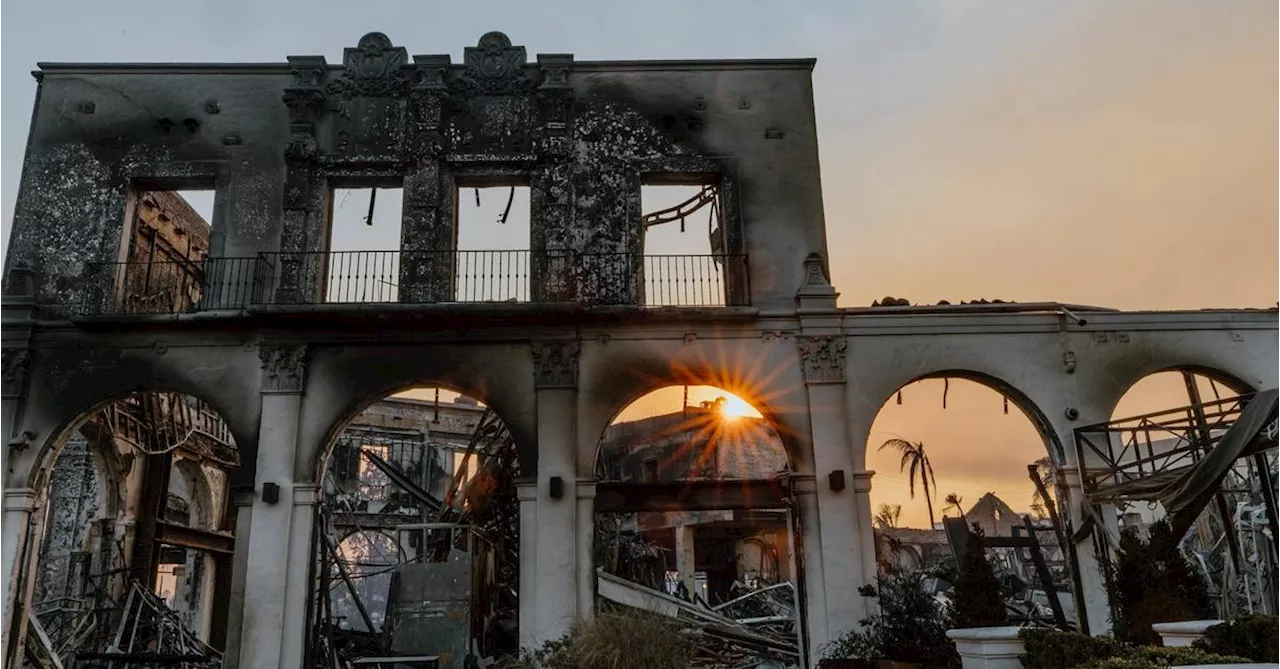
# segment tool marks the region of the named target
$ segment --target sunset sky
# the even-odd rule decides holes
[[[928,304],[943,299],[1053,300],[1132,309],[1277,306],[1277,4],[1272,0],[980,0],[697,3],[663,0],[647,2],[423,3],[270,2],[255,0],[106,3],[12,0],[5,3],[0,80],[0,213],[7,238],[36,86],[28,73],[38,61],[283,61],[288,54],[324,54],[332,64],[366,32],[380,30],[413,53],[460,53],[487,30],[503,30],[532,54],[570,52],[581,60],[816,57],[815,88],[832,278],[846,306],[865,306],[886,294]],[[956,492],[970,502],[990,489],[1018,508],[1026,506],[1025,465],[1043,452],[1039,439],[1016,410],[1006,417],[996,394],[953,381],[945,413],[936,381],[907,388],[902,407],[892,403],[873,429],[872,443],[891,433],[928,443],[943,492]],[[354,227],[364,212],[357,197],[337,214],[349,244],[394,249],[392,226]],[[903,519],[918,524],[925,511],[891,475],[897,461],[874,461],[877,500],[904,504]],[[706,233],[696,225],[685,238],[664,230],[671,252],[698,252]],[[501,248],[514,232],[494,225],[471,248]],[[496,218],[505,196],[485,197],[483,217]]]

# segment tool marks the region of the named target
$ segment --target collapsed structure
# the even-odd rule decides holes
[[[866,454],[870,426],[883,402],[904,384],[931,377],[969,378],[1002,392],[1037,425],[1051,460],[1079,627],[1097,634],[1108,628],[1105,572],[1120,501],[1130,495],[1167,499],[1180,519],[1204,506],[1235,463],[1275,448],[1276,309],[1129,313],[1052,303],[839,308],[829,277],[809,60],[587,62],[566,54],[529,55],[501,33],[488,33],[455,64],[448,55],[415,55],[372,32],[332,65],[322,56],[293,56],[281,64],[43,64],[3,281],[5,661],[55,665],[60,651],[126,666],[158,661],[292,668],[330,658],[385,656],[443,666],[488,653],[504,634],[526,649],[556,638],[606,600],[700,621],[707,637],[756,648],[773,662],[808,664],[822,644],[858,624],[872,604],[857,591],[877,576]],[[720,476],[695,468],[666,480],[640,456],[636,468],[600,464],[608,426],[630,401],[657,387],[684,384],[717,385],[755,404],[780,445],[780,458]],[[773,614],[791,600],[797,641],[745,628],[744,616],[703,607],[624,579],[597,543],[598,525],[628,523],[678,553],[710,527],[737,558],[738,541],[769,536],[750,571],[770,573]],[[1141,377],[1170,368],[1211,374],[1234,390],[1234,406],[1186,411],[1178,443],[1153,451],[1140,435],[1158,420],[1108,426],[1118,398]],[[528,190],[530,234],[522,249],[495,251],[459,247],[464,192],[481,187]],[[334,191],[360,187],[401,192],[399,247],[381,252],[334,249]],[[482,400],[439,438],[395,432],[368,414],[375,402],[407,386],[445,387]],[[672,256],[649,248],[651,228],[685,220],[705,211],[707,254]],[[171,191],[211,190],[215,200],[206,233]],[[352,568],[394,567],[384,600],[353,580]],[[642,193],[656,184],[689,188],[689,199],[653,212]],[[671,563],[684,590],[700,591],[697,548]],[[477,468],[438,456],[458,449],[486,463]],[[372,631],[393,624],[406,628],[362,649]],[[1194,496],[1165,495],[1170,484],[1194,481]],[[1274,498],[1252,523],[1275,523]]]

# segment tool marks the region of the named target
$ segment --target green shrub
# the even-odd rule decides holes
[[[980,527],[974,525],[968,535],[964,555],[951,597],[951,624],[957,628],[969,628],[995,626],[1007,623],[1008,619],[1005,603],[1001,596],[1002,587],[985,555],[985,537]]]
[[[924,575],[894,569],[878,580],[875,588],[865,587],[858,590],[863,596],[879,598],[879,610],[861,623],[862,629],[851,630],[819,649],[820,656],[829,659],[878,659],[917,663],[930,668],[959,667],[959,659],[953,643],[944,635],[949,625],[945,613],[932,596],[925,592],[922,582]]]
[[[1154,623],[1204,619],[1214,616],[1214,611],[1205,583],[1189,566],[1178,549],[1179,537],[1174,535],[1167,521],[1163,520],[1149,526],[1149,540],[1143,541],[1132,527],[1122,533],[1117,559],[1117,565],[1110,593],[1116,616],[1113,622],[1117,638],[1133,644],[1158,645],[1161,639],[1150,627]]]
[[[1246,658],[1212,653],[1197,648],[1177,647],[1144,646],[1124,651],[1121,655],[1112,658],[1097,660],[1081,665],[1079,669],[1165,669],[1169,667],[1208,664],[1219,664],[1248,662]]]
[[[1109,637],[1093,637],[1076,632],[1067,632],[1049,629],[1023,629],[1019,635],[1024,644],[1024,654],[1019,657],[1025,667],[1037,669],[1072,669],[1088,662],[1106,659],[1120,655],[1124,648],[1115,640]]]
[[[1280,662],[1280,646],[1276,643],[1280,632],[1277,616],[1249,614],[1228,622],[1216,625],[1206,630],[1204,638],[1196,641],[1192,646],[1214,653],[1246,657],[1255,662],[1264,662],[1275,663]]]
[[[687,669],[692,654],[690,645],[669,620],[650,613],[628,609],[600,612],[591,619],[577,621],[565,636],[534,651],[523,651],[519,656],[500,659],[494,669]]]

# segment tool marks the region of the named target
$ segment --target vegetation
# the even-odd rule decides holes
[[[1244,658],[1230,654],[1221,654],[1197,648],[1168,648],[1156,646],[1129,647],[1110,637],[1092,637],[1075,632],[1066,632],[1044,629],[1023,629],[1019,635],[1024,644],[1024,654],[1019,657],[1024,666],[1039,669],[1163,669],[1167,667],[1219,663],[1244,662]]]
[[[880,504],[873,520],[874,525],[881,528],[897,528],[901,511],[901,505],[896,505]]]
[[[540,649],[500,660],[495,669],[687,669],[693,650],[688,642],[668,620],[642,611],[621,609],[614,611],[601,612],[591,619],[577,621],[567,635],[560,640],[549,642]]]
[[[1228,622],[1222,623],[1209,628],[1202,639],[1196,641],[1193,646],[1206,651],[1219,654],[1240,656],[1259,663],[1280,663],[1280,646],[1276,643],[1280,633],[1277,617],[1271,615],[1249,614]]]
[[[1073,669],[1090,662],[1119,656],[1124,648],[1115,640],[1108,637],[1093,637],[1077,632],[1068,632],[1049,629],[1028,629],[1020,630],[1019,636],[1024,643],[1024,653],[1019,657],[1024,667],[1034,667],[1038,669]]]
[[[1121,537],[1116,569],[1110,593],[1116,617],[1112,624],[1119,639],[1137,645],[1158,645],[1161,639],[1150,627],[1155,623],[1212,618],[1215,612],[1204,581],[1191,569],[1179,550],[1179,537],[1174,535],[1167,521],[1163,520],[1149,526],[1149,539],[1144,541],[1133,528],[1126,529]]]
[[[964,512],[962,506],[963,498],[954,493],[948,493],[944,499],[944,518],[948,510],[954,510],[956,513],[956,517],[964,517]]]
[[[945,635],[948,625],[946,614],[934,599],[924,590],[922,574],[893,569],[873,587],[860,588],[861,595],[878,598],[879,611],[860,623],[862,629],[851,630],[819,650],[822,657],[829,659],[889,660],[916,663],[932,669],[959,667],[959,659],[953,644]]]
[[[931,464],[927,456],[922,442],[912,443],[902,439],[895,438],[888,440],[881,445],[878,450],[883,450],[890,448],[897,450],[901,453],[900,472],[908,470],[910,498],[914,498],[916,480],[918,477],[922,485],[930,521],[930,529],[935,525],[935,520],[930,491],[931,484],[936,491],[936,482]]]
[[[1144,646],[1125,651],[1114,657],[1094,661],[1081,665],[1078,669],[1163,669],[1180,666],[1214,664],[1223,664],[1247,662],[1244,658],[1214,654],[1197,648],[1181,647]]]
[[[974,525],[969,533],[963,557],[951,597],[951,618],[954,628],[966,628],[995,626],[1007,623],[1008,619],[1004,601],[1001,595],[1002,587],[985,555],[985,537],[980,527]]]

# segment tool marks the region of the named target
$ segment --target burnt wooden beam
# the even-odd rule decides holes
[[[692,482],[661,484],[611,482],[596,483],[595,512],[604,513],[746,509],[776,509],[790,507],[790,494],[784,481],[696,481]]]
[[[214,553],[227,554],[233,553],[235,537],[231,535],[193,528],[163,521],[155,521],[155,542],[158,543]]]

